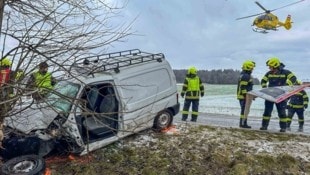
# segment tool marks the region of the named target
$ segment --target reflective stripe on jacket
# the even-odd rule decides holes
[[[293,108],[297,109],[302,108],[304,108],[304,105],[308,105],[309,97],[308,99],[307,93],[303,90],[298,93],[290,97],[290,100],[288,105]]]
[[[268,87],[283,86],[288,85],[292,85],[296,84],[297,79],[295,75],[290,71],[285,69],[281,69],[276,72],[268,71],[264,76],[261,81],[261,86],[264,88],[266,88],[268,82]]]
[[[245,99],[246,94],[247,92],[252,90],[253,88],[253,79],[251,75],[251,72],[247,71],[242,71],[239,78],[238,82],[237,93],[237,99]]]
[[[188,76],[189,77],[186,77],[183,85],[182,92],[180,93],[185,94],[185,99],[199,99],[200,95],[203,94],[204,94],[204,86],[201,81],[201,79],[197,76],[192,77]]]

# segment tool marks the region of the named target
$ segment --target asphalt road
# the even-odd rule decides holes
[[[239,128],[239,116],[232,115],[218,114],[204,113],[200,113],[198,117],[198,119],[196,123],[190,122],[190,115],[188,118],[186,122],[196,124],[225,127],[238,128]],[[298,127],[298,125],[297,116],[294,116],[291,126],[291,131],[287,131],[287,133],[296,134],[301,134],[310,135],[310,120],[307,118],[305,118],[304,131],[303,133],[297,131]],[[250,125],[252,130],[258,130],[261,126],[262,118],[260,117],[249,116],[248,119],[248,125]],[[264,132],[279,132],[280,128],[279,123],[279,118],[277,117],[272,117],[270,121],[269,126],[267,131],[261,131]],[[176,124],[180,123],[184,123],[181,120],[181,114],[179,113],[176,117],[175,115],[174,121]]]

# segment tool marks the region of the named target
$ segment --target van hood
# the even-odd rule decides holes
[[[35,104],[35,108],[31,107],[10,117],[6,117],[4,121],[4,125],[10,127],[23,133],[28,134],[33,130],[46,129],[57,116],[58,115],[57,111],[56,111],[49,107],[43,107]]]

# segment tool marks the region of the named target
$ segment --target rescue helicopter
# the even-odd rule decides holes
[[[287,30],[290,30],[292,26],[291,15],[288,15],[285,21],[283,22],[280,21],[277,16],[271,13],[272,12],[276,10],[284,8],[301,2],[306,0],[302,0],[292,3],[286,5],[272,10],[268,10],[264,7],[258,2],[257,1],[255,2],[260,8],[264,10],[264,12],[256,14],[238,18],[235,20],[239,20],[252,17],[257,16],[254,20],[252,25],[253,27],[253,31],[261,33],[267,33],[272,30],[275,31],[277,31],[279,27],[283,27]]]

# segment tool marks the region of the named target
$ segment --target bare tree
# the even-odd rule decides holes
[[[25,78],[34,71],[39,62],[43,61],[47,61],[52,65],[54,73],[60,71],[70,74],[70,65],[75,62],[106,53],[109,46],[116,41],[120,41],[127,36],[132,34],[131,29],[131,23],[121,22],[118,18],[122,9],[126,6],[126,1],[121,4],[111,3],[114,1],[94,0],[47,0],[49,1],[34,0],[30,1],[26,0],[4,0],[4,6],[1,36],[3,43],[1,47],[1,58],[8,57],[13,61],[13,70],[22,70]],[[2,138],[2,123],[4,118],[7,117],[12,105],[26,92],[23,85],[24,79],[19,79],[10,82],[8,86],[12,87],[15,91],[14,95],[1,98],[0,104],[6,108],[1,108],[0,119],[0,141]],[[7,48],[8,43],[13,43],[14,47]],[[14,73],[11,78],[15,78]]]

